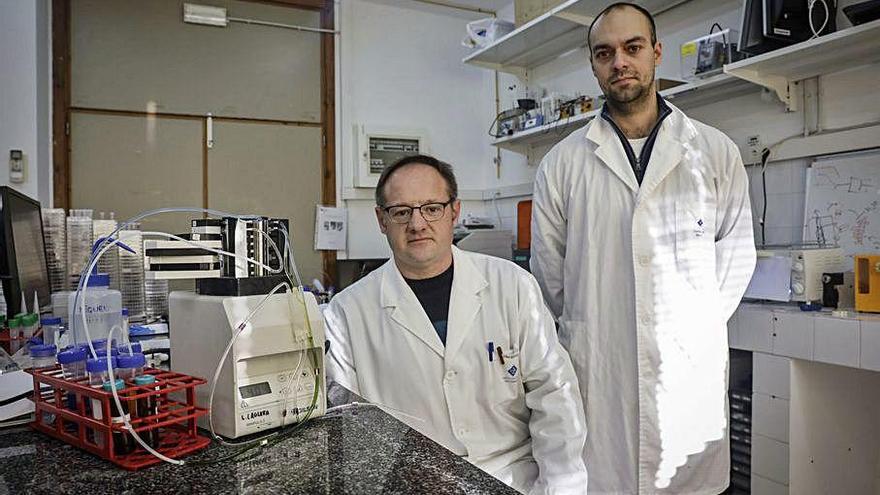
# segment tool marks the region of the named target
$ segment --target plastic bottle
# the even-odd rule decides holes
[[[122,301],[120,292],[109,288],[109,277],[105,274],[96,273],[90,276],[87,287],[79,294],[79,304],[85,304],[86,318],[90,339],[106,339],[112,327],[121,324],[121,307]],[[71,292],[68,302],[69,320],[69,327],[72,331],[74,342],[83,342],[87,340],[83,327],[83,319],[80,307],[75,307],[77,292]]]
[[[57,349],[55,345],[49,344],[45,344],[41,345],[32,345],[30,348],[30,353],[32,361],[32,367],[35,369],[40,369],[53,367],[56,363],[56,355]]]
[[[55,317],[46,317],[41,320],[42,332],[42,336],[44,344],[51,344],[56,345],[57,340],[61,332],[62,324],[61,318]]]
[[[34,336],[37,330],[39,321],[39,314],[30,313],[25,315],[21,320],[22,327],[21,334],[26,343],[30,338]]]
[[[120,353],[117,358],[118,375],[125,380],[132,380],[137,376],[143,375],[146,362],[145,356],[141,353],[136,353],[132,354]]]
[[[20,349],[22,340],[21,339],[21,323],[18,317],[14,317],[8,320],[8,324],[10,341],[10,354],[14,354]]]
[[[86,362],[86,368],[89,379],[89,386],[96,389],[101,389],[105,381],[109,381],[109,375],[106,357],[97,359],[88,359]],[[94,419],[100,420],[103,418],[102,401],[91,397],[90,403],[91,414]],[[104,445],[104,437],[103,432],[87,429],[87,436],[96,444],[100,447]],[[116,368],[115,358],[111,358],[111,365]]]
[[[112,435],[113,453],[118,456],[127,454],[131,452],[133,448],[131,442],[134,438],[130,438],[128,434],[122,431],[113,430]],[[130,417],[126,408],[126,402],[121,400],[122,410],[118,408],[115,400],[110,399],[110,414],[111,424],[121,424],[128,420],[130,421]],[[118,393],[124,390],[126,386],[122,379],[115,379],[115,387]],[[104,391],[112,394],[112,384],[108,379],[102,386]]]
[[[53,312],[53,316],[58,317],[62,319],[62,324],[69,327],[69,310],[68,305],[71,292],[66,290],[53,293],[51,297]]]
[[[138,342],[129,344],[127,343],[122,344],[117,347],[120,355],[127,354],[142,353],[142,345]]]
[[[58,353],[57,360],[61,366],[63,377],[67,380],[78,380],[86,377],[86,368],[87,350],[80,348],[71,348]]]
[[[137,416],[141,418],[158,415],[158,401],[156,396],[149,396],[137,400]],[[137,386],[147,387],[153,390],[157,390],[156,383],[156,378],[152,375],[140,375],[133,378],[133,383]],[[154,428],[141,435],[150,447],[158,448],[160,444],[160,433],[158,428]]]
[[[34,370],[53,368],[56,363],[56,354],[57,350],[54,345],[32,345],[30,348],[30,354],[32,361],[32,366]],[[43,424],[50,427],[55,424],[56,418],[54,413],[42,412],[40,420]],[[53,391],[45,391],[40,393],[44,399],[51,399]]]
[[[106,360],[108,350],[105,348],[100,349],[96,350],[97,358],[102,360]],[[109,351],[112,357],[116,358],[119,353],[117,348],[111,348]],[[118,365],[118,361],[114,368]]]
[[[75,381],[80,380],[86,377],[86,367],[87,351],[82,348],[71,348],[58,353],[57,360],[61,366],[63,377],[69,381]],[[67,407],[71,410],[77,411],[76,398],[76,394],[67,393]]]

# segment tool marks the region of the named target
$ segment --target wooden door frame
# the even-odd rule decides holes
[[[52,80],[53,84],[52,123],[53,191],[53,207],[69,209],[71,201],[70,134],[71,96],[71,13],[70,0],[52,0]],[[336,206],[335,90],[335,34],[321,32],[321,126],[322,130],[321,189],[321,200],[323,205]],[[335,29],[335,2],[331,0],[244,0],[310,10],[319,11],[321,28]],[[327,286],[334,285],[337,277],[336,260],[336,251],[322,251],[323,283]],[[207,184],[202,186],[207,190]]]

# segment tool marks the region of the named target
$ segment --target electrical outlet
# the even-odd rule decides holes
[[[747,158],[748,163],[752,164],[756,164],[761,162],[761,157],[763,149],[763,145],[761,139],[759,135],[747,136],[748,155]]]
[[[25,160],[22,150],[10,150],[9,169],[9,181],[12,183],[23,183],[25,180]]]

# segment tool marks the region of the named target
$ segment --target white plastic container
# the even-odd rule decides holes
[[[57,317],[62,319],[62,325],[68,326],[69,319],[69,313],[68,302],[70,297],[71,291],[65,291],[61,291],[52,294],[52,302],[53,316]]]
[[[85,302],[86,320],[91,340],[102,339],[107,339],[112,326],[122,324],[121,318],[122,300],[120,292],[109,288],[109,275],[97,273],[90,276],[88,286],[80,294],[80,298]],[[71,342],[82,343],[87,341],[83,328],[83,321],[80,307],[75,305],[76,292],[72,292],[69,296],[68,303],[68,325],[71,335]]]

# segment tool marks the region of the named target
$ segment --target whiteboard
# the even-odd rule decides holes
[[[880,151],[870,151],[835,156],[816,160],[812,164],[807,173],[804,225],[804,242],[839,245],[847,255],[880,251]]]

